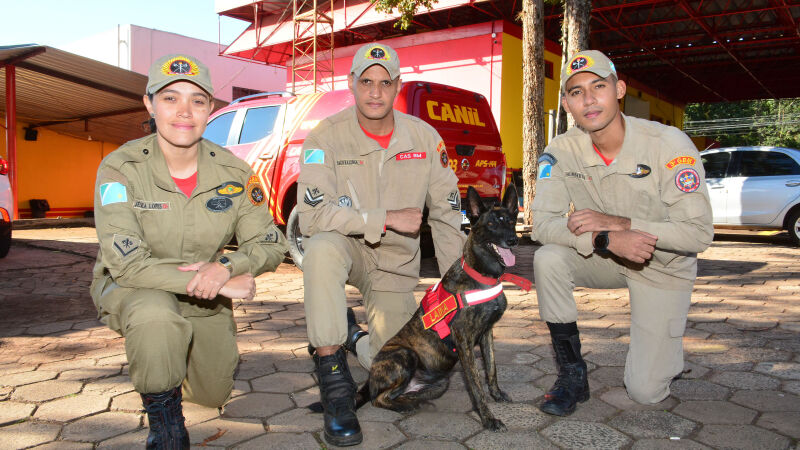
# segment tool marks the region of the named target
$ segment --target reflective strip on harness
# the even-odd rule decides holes
[[[503,287],[501,283],[491,288],[483,290],[477,290],[469,291],[463,294],[463,297],[468,305],[478,304],[489,301],[499,296],[503,291]]]

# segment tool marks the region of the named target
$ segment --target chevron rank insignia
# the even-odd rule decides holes
[[[324,193],[320,192],[318,188],[307,188],[304,197],[304,202],[312,207],[316,206],[323,201],[324,197]]]
[[[460,204],[460,196],[458,191],[453,191],[455,192],[452,192],[448,195],[447,200],[450,205],[452,210],[458,211],[461,209]]]
[[[113,236],[113,248],[123,259],[129,255],[139,248],[141,240],[135,237],[123,235],[115,234]]]

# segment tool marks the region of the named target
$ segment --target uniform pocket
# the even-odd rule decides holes
[[[684,334],[686,322],[686,319],[675,318],[677,319],[669,319],[669,331],[670,337],[677,338],[682,337]]]

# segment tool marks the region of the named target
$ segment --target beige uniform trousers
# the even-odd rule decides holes
[[[624,380],[628,395],[639,403],[658,403],[670,394],[669,386],[673,378],[683,371],[683,353],[682,340],[692,291],[660,289],[631,279],[620,273],[621,266],[612,259],[593,254],[588,257],[580,256],[575,249],[555,244],[547,244],[536,251],[534,257],[534,274],[541,318],[547,322],[560,323],[577,322],[578,314],[573,292],[575,286],[603,289],[629,287],[631,313],[630,342],[625,367]]]
[[[236,329],[231,310],[224,306],[216,314],[205,316],[185,316],[185,311],[192,308],[182,308],[176,295],[161,290],[118,287],[112,284],[113,288],[128,291],[114,294],[123,296],[118,304],[118,311],[112,312],[102,320],[124,337],[130,377],[136,391],[140,393],[160,393],[183,384],[183,400],[211,407],[221,407],[229,398],[233,387],[233,375],[238,363],[238,351],[235,334]]]
[[[304,240],[303,272],[304,276],[304,300],[309,341],[315,347],[342,345],[347,336],[345,283],[355,287],[362,293],[367,316],[369,335],[358,340],[356,348],[360,364],[366,369],[370,368],[373,357],[390,338],[394,336],[413,315],[417,307],[413,292],[399,292],[377,291],[372,289],[369,274],[375,266],[363,252],[364,245],[356,239],[334,232],[320,232]]]

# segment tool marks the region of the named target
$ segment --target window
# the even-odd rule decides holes
[[[726,152],[721,152],[719,153],[714,153],[701,156],[701,159],[705,172],[706,178],[721,178],[725,177],[730,159],[730,153]]]
[[[546,78],[551,79],[553,79],[554,75],[554,66],[552,62],[546,60],[545,63],[545,74]]]
[[[742,151],[740,159],[739,170],[738,176],[745,177],[792,175],[800,175],[800,166],[789,156],[779,152],[761,151]]]
[[[203,136],[204,138],[221,146],[225,146],[227,143],[229,132],[235,115],[235,111],[230,111],[219,116],[212,120],[207,126]]]
[[[235,86],[232,86],[232,97],[234,100],[243,97],[261,93],[265,91],[263,91]]]
[[[251,108],[247,110],[244,121],[240,138],[239,139],[239,144],[243,144],[257,141],[272,134],[275,123],[279,110],[280,106],[270,106],[272,107]]]

